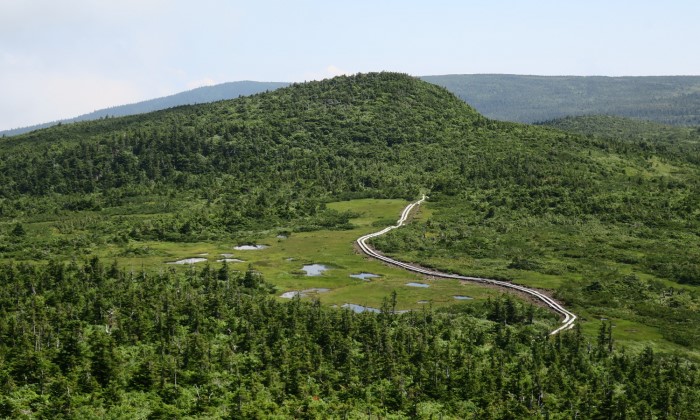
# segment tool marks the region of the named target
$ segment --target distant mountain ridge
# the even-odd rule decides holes
[[[700,76],[653,76],[631,77],[579,76],[539,76],[496,74],[420,76],[422,80],[444,87],[475,108],[486,117],[499,120],[527,123],[541,122],[569,116],[596,115],[612,115],[653,121],[673,125],[700,125]],[[212,102],[245,96],[288,86],[287,82],[268,82],[238,81],[203,87],[156,99],[99,110],[73,118],[0,132],[0,136],[11,136],[58,124],[145,113],[183,105]]]
[[[116,117],[146,113],[179,106],[213,102],[221,100],[226,100],[272,90],[290,85],[289,83],[281,82],[237,81],[201,87],[171,95],[135,103],[116,106],[95,111],[72,118],[19,128],[0,131],[0,136],[12,136],[64,123],[95,120],[108,117]]]
[[[540,76],[518,75],[476,74],[472,75],[455,75],[423,76],[421,79],[444,87],[474,107],[481,113],[490,118],[508,121],[530,123],[545,121],[568,116],[597,115],[610,115],[647,120],[673,125],[700,125],[700,76],[648,76],[626,77],[584,76]]]

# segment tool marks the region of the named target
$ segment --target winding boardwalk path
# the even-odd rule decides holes
[[[562,323],[559,327],[552,331],[549,335],[554,335],[562,331],[567,330],[572,328],[577,317],[552,298],[536,290],[508,282],[485,278],[464,276],[440,272],[418,267],[390,258],[379,253],[365,242],[370,239],[384,234],[405,224],[412,210],[426,200],[426,196],[424,194],[421,199],[408,205],[403,211],[396,225],[388,227],[380,231],[362,236],[356,241],[361,250],[369,256],[410,271],[434,277],[463,280],[494,285],[510,289],[514,289],[532,296],[541,301],[552,310],[563,316]]]

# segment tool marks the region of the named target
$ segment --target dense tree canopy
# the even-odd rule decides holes
[[[269,295],[270,286],[253,271],[233,272],[226,266],[185,272],[133,273],[94,259],[79,263],[52,262],[41,269],[25,264],[0,266],[0,415],[53,417],[150,416],[163,419],[183,416],[255,418],[277,415],[312,418],[378,415],[469,418],[579,417],[628,418],[666,417],[691,418],[700,408],[700,376],[696,366],[678,359],[659,358],[649,348],[638,355],[615,351],[609,324],[602,322],[598,340],[586,340],[578,330],[548,340],[546,327],[536,322],[542,311],[538,309],[533,324],[533,308],[507,297],[477,305],[395,314],[389,298],[379,315],[327,308],[313,302],[281,303]]]

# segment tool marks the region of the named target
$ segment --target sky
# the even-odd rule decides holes
[[[416,75],[501,73],[510,74],[635,76],[652,75],[700,75],[700,56],[696,42],[700,39],[700,1],[694,0],[431,0],[279,0],[0,0],[0,130],[69,118],[103,108],[155,98],[206,85],[243,80],[299,82],[367,71],[396,71]]]

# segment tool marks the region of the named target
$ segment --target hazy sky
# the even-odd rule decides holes
[[[700,1],[694,0],[452,0],[448,1],[374,0],[335,1],[331,0],[242,0],[0,0],[0,130],[80,115],[101,108],[163,96],[203,85],[241,80],[276,81],[301,81],[329,77],[337,74],[385,70],[405,72],[414,75],[496,73],[558,75],[700,75],[700,58],[697,43],[700,38]]]

